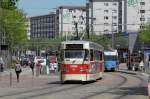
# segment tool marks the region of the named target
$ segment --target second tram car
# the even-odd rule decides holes
[[[61,55],[62,61],[60,69],[61,73],[61,80],[63,84],[66,81],[80,81],[84,82],[87,81],[96,80],[102,78],[102,74],[104,71],[104,65],[103,52],[104,48],[100,45],[97,44],[93,42],[87,41],[66,41],[61,43]]]
[[[104,51],[104,58],[105,70],[111,71],[110,70],[116,71],[114,70],[118,69],[119,63],[118,57],[118,53],[117,50],[112,50],[114,51]]]

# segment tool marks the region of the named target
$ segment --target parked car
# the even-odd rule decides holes
[[[20,61],[22,67],[23,66],[28,66],[29,58],[25,57],[22,57]]]
[[[35,56],[34,61],[35,64],[38,63],[39,60],[42,66],[46,66],[46,59],[43,57],[39,56]]]

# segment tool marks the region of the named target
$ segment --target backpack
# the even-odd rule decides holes
[[[20,64],[16,64],[15,71],[16,71],[19,72],[17,71],[22,72],[21,65]]]

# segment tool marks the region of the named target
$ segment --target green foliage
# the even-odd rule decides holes
[[[5,10],[3,9],[2,21],[4,30],[3,32],[5,33],[7,41],[9,45],[13,46],[20,43],[25,42],[27,39],[26,25],[25,22],[26,24],[26,19],[24,13],[23,15],[22,11],[17,9],[13,10],[9,10],[5,9]]]
[[[33,38],[30,40],[25,44],[23,45],[25,46],[21,46],[25,49],[34,49],[34,50],[38,48],[39,49],[48,49],[46,48],[51,49],[57,49],[60,44],[62,41],[62,39],[58,38],[60,39],[56,39],[42,38]]]
[[[5,33],[6,39],[6,41],[10,48],[14,47],[16,45],[23,44],[21,43],[26,42],[27,38],[27,32],[26,23],[27,21],[25,15],[22,10],[20,10],[16,8],[16,4],[18,0],[1,0],[0,3],[0,30],[1,32]]]
[[[16,5],[16,4],[19,0],[0,0],[0,8],[7,9],[12,9],[10,10],[15,9],[17,8]]]
[[[145,29],[141,30],[139,36],[139,37],[142,42],[149,43],[150,41],[150,22],[149,22],[145,25]]]

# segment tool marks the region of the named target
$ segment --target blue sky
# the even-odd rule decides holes
[[[55,8],[61,5],[84,5],[86,4],[86,0],[20,0],[17,5],[18,5],[19,8],[24,10],[25,12],[26,14],[27,12],[27,16],[35,16],[40,15],[47,14],[52,11],[55,11]]]

